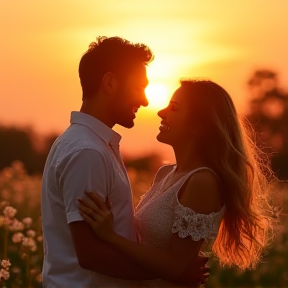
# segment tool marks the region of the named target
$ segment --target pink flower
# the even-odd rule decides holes
[[[40,235],[36,238],[38,242],[42,242],[43,241],[43,237],[44,236]]]
[[[33,221],[31,217],[27,217],[22,219],[22,223],[27,227],[31,227],[29,226],[31,225]]]
[[[33,238],[35,237],[36,233],[34,230],[28,230],[26,233],[27,236]]]
[[[4,260],[4,258],[1,262],[1,266],[5,269],[7,270],[7,268],[8,270],[11,265],[10,261],[8,260]]]
[[[22,245],[25,247],[29,248],[31,252],[32,251],[33,252],[37,250],[37,247],[36,242],[33,238],[29,237],[24,237],[22,240]]]
[[[13,243],[20,243],[22,240],[24,236],[23,233],[19,232],[18,232],[14,234],[13,233],[12,239]]]
[[[12,231],[21,231],[25,228],[24,227],[23,223],[19,221],[16,219],[14,219],[12,223],[11,225],[10,223],[9,230]]]
[[[6,206],[3,211],[4,216],[11,218],[13,218],[17,212],[18,211],[14,208],[10,206]]]
[[[2,279],[7,280],[8,280],[10,276],[10,273],[7,271],[3,269],[1,269],[0,272],[0,279],[4,278]]]

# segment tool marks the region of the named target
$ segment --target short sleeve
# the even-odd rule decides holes
[[[175,216],[174,223],[172,227],[172,233],[178,233],[179,238],[185,238],[189,236],[191,237],[193,241],[199,241],[200,239],[204,239],[208,242],[212,241],[216,238],[223,215],[224,209],[222,208],[219,212],[215,212],[208,214],[199,214],[195,213],[192,209],[180,205],[175,208]]]
[[[63,200],[65,207],[66,215],[68,224],[74,221],[79,221],[83,220],[79,212],[77,204],[77,197],[85,197],[85,191],[91,191],[97,193],[104,200],[107,198],[109,189],[108,164],[99,151],[92,149],[83,149],[66,156],[65,160],[58,167],[59,178],[58,178],[60,189],[63,193]]]

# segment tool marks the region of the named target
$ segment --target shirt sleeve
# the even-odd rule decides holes
[[[60,189],[63,193],[63,198],[68,224],[75,221],[79,221],[83,220],[79,212],[77,202],[78,197],[85,198],[85,191],[91,191],[97,193],[104,200],[107,198],[109,189],[108,164],[104,157],[99,151],[92,149],[83,149],[79,151],[74,152],[67,156],[61,165],[59,165],[59,183]]]

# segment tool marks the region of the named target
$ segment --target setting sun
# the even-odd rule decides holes
[[[161,109],[165,107],[168,103],[169,102],[168,91],[167,87],[165,85],[158,83],[150,83],[145,90],[146,94],[146,96],[149,102],[149,106],[148,107],[152,109]]]

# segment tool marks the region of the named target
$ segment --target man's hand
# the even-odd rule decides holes
[[[200,254],[195,258],[193,258],[193,259],[187,267],[186,269],[179,279],[179,282],[177,279],[177,283],[187,285],[192,288],[196,288],[203,284],[208,280],[209,276],[210,267],[207,264],[209,258]]]

